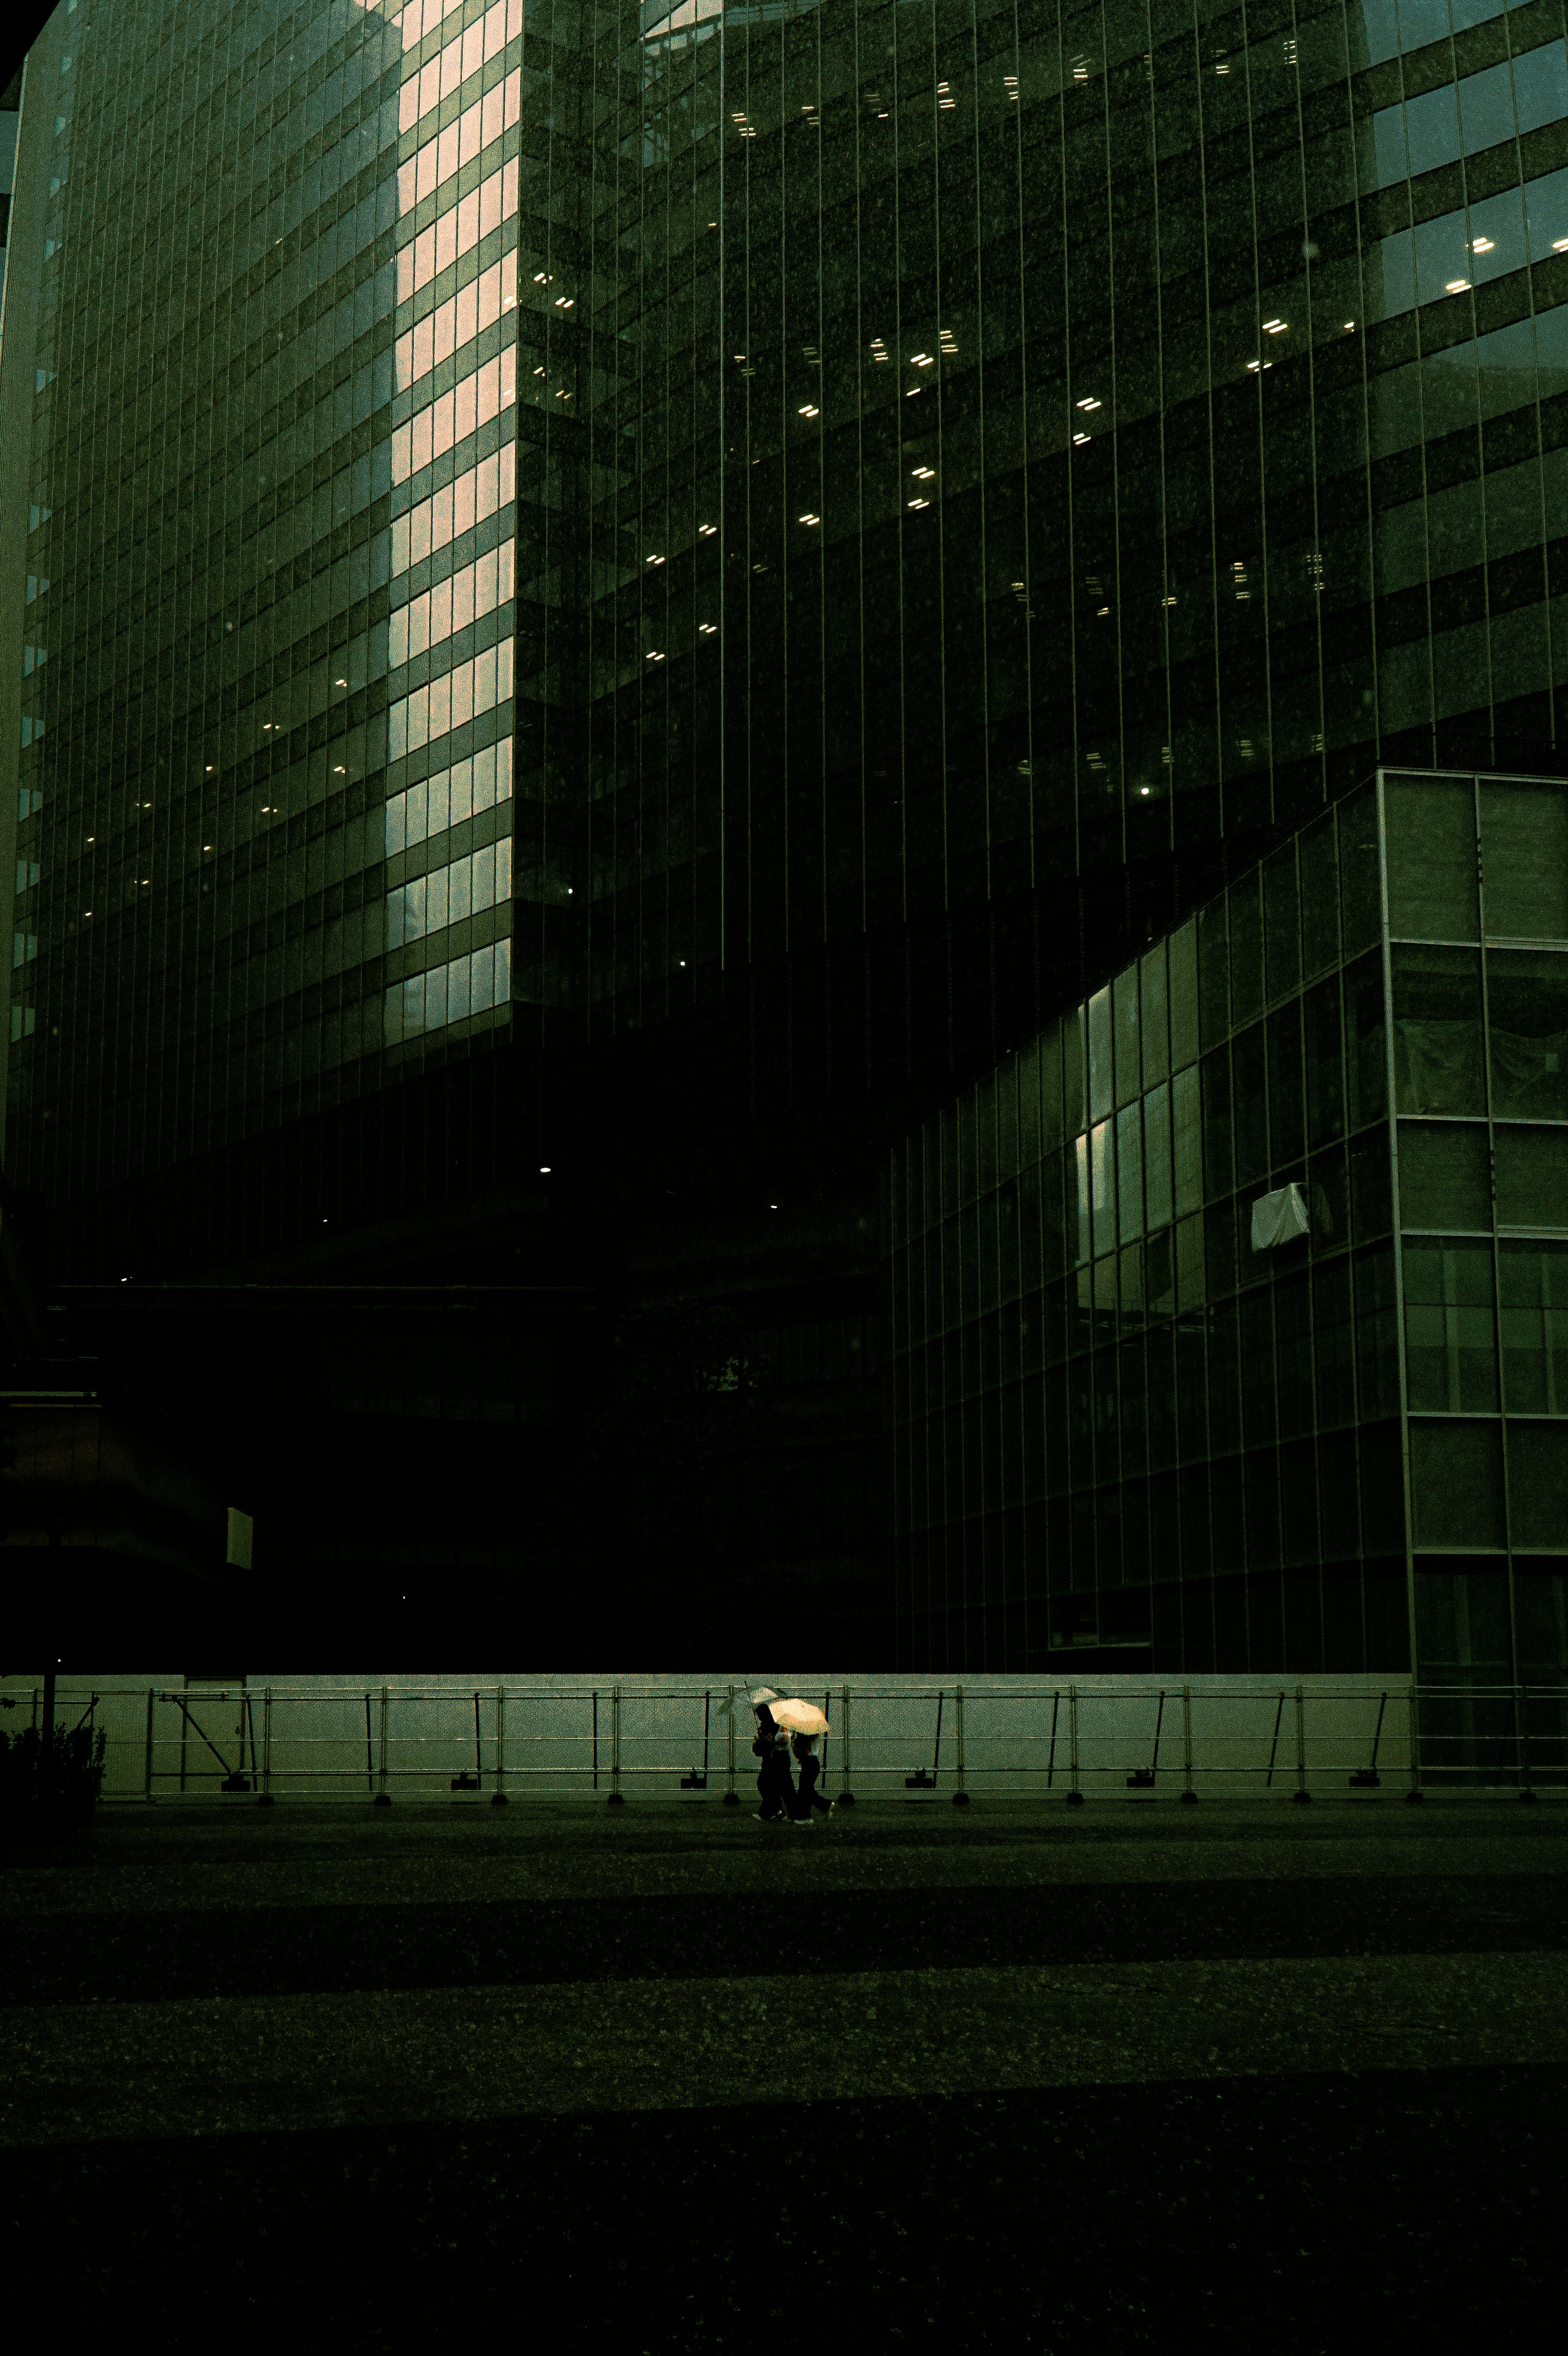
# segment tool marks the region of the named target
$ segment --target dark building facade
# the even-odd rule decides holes
[[[27,337],[5,325],[6,470],[27,532],[5,1166],[48,1215],[55,1278],[87,1288],[254,1277],[590,1287],[603,1312],[724,1310],[746,1337],[714,1363],[822,1367],[809,1477],[778,1485],[817,1501],[793,1537],[721,1544],[874,1590],[886,1570],[886,1460],[843,1335],[875,1312],[875,1256],[860,1228],[889,1144],[1385,762],[1552,771],[1564,721],[1561,499],[1568,421],[1568,85],[1561,0],[1251,7],[827,5],[274,5],[66,0],[28,63],[17,170],[33,175]]]
[[[901,1663],[915,1667],[1111,1665],[1171,1672],[1406,1672],[1509,1685],[1568,1675],[1568,785],[1498,776],[1381,771],[948,1108],[892,1157],[888,1191]]]

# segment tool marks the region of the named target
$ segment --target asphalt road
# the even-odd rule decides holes
[[[861,1805],[803,1833],[712,1806],[356,1808],[228,1804],[104,1811],[91,1842],[13,1855],[0,1869],[0,2177],[5,2318],[178,2342],[197,2328],[233,2346],[400,2351],[496,2330],[613,2356],[696,2356],[761,2337],[1029,2352],[1219,2345],[1266,2332],[1271,2351],[1340,2351],[1370,2335],[1445,2348],[1562,2312],[1568,2080],[1568,1812],[1557,1802],[1402,1803],[1393,1795],[1340,1804]]]

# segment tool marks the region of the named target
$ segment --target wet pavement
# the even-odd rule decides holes
[[[1367,2329],[1445,2342],[1562,2294],[1568,2040],[1568,1807],[1496,1797],[1406,1807],[1393,1792],[1335,1803],[861,1804],[801,1833],[718,1804],[357,1806],[224,1802],[102,1810],[91,1840],[11,1854],[0,1870],[0,2140],[8,2312],[93,2321],[178,2294],[229,2343],[389,2351],[549,2315],[553,2344],[662,2356],[732,2347],[741,2334],[820,2331],[870,2346],[1074,2351],[1267,2331],[1276,2348],[1338,2351]]]

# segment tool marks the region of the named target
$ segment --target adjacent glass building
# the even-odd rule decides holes
[[[1467,1671],[1481,1684],[1568,1675],[1568,786],[1524,778],[1385,770],[1212,901],[899,1148],[887,1175],[901,1658],[914,1667],[1035,1667],[1083,1658],[1166,1672]]]

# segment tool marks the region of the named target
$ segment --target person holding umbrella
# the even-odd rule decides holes
[[[751,1700],[758,1724],[752,1749],[761,1764],[757,1781],[762,1804],[756,1814],[761,1821],[773,1822],[795,1816],[796,1804],[795,1785],[790,1765],[789,1733],[776,1723],[769,1705],[779,1698],[773,1689],[763,1687],[752,1694]]]
[[[816,1754],[816,1740],[831,1731],[825,1714],[814,1705],[797,1698],[774,1699],[770,1713],[775,1725],[792,1737],[792,1751],[800,1769],[799,1793],[791,1810],[794,1822],[805,1827],[815,1821],[814,1812],[829,1815],[831,1804],[815,1789],[821,1773],[821,1761]]]

